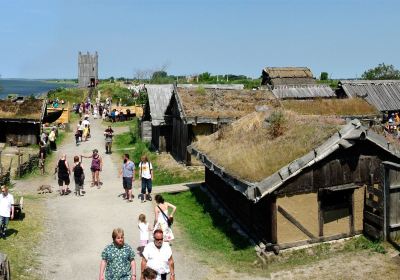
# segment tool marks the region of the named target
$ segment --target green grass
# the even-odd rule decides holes
[[[88,95],[88,91],[86,89],[72,88],[60,88],[58,89],[49,91],[48,95],[46,96],[50,99],[55,99],[56,97],[60,100],[63,99],[67,104],[67,102],[71,103],[68,105],[72,106],[73,103],[79,103],[83,101]]]
[[[40,242],[40,239],[44,230],[43,221],[44,210],[42,201],[35,196],[24,196],[24,201],[25,207],[24,211],[25,216],[23,220],[11,220],[8,227],[8,232],[12,234],[5,240],[0,239],[0,251],[8,255],[10,262],[12,279],[34,279],[41,279],[35,272],[40,270],[39,257],[37,247]]]
[[[133,120],[118,122],[112,122],[103,120],[102,123],[103,125],[107,126],[111,125],[113,127],[127,127],[127,126],[131,127],[133,125],[137,125],[134,123],[138,120],[137,119],[133,119]]]
[[[130,154],[130,159],[137,165],[140,161],[141,156],[145,154],[147,155],[154,168],[154,178],[153,185],[156,186],[170,184],[174,184],[195,181],[204,180],[204,172],[196,170],[192,171],[188,171],[183,169],[179,172],[173,171],[158,164],[158,155],[150,150],[150,144],[141,140],[139,136],[139,120],[135,117],[132,121],[126,122],[129,126],[129,132],[122,133],[115,136],[113,144],[114,148],[117,149],[118,153],[122,155],[126,153]],[[127,148],[130,150],[120,150]],[[137,171],[135,175],[139,175]]]

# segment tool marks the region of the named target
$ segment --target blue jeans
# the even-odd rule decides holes
[[[152,190],[152,179],[150,179],[142,178],[142,183],[141,192],[143,195],[146,194],[146,189],[149,195],[150,194]]]
[[[9,217],[6,217],[0,216],[0,236],[5,236],[5,231],[6,233],[8,223],[9,221]]]

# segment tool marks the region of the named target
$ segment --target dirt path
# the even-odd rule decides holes
[[[118,178],[119,158],[115,155],[111,156],[104,153],[104,146],[103,128],[100,120],[92,120],[92,138],[87,142],[76,147],[72,134],[59,149],[57,154],[66,153],[70,165],[73,156],[83,154],[90,155],[93,148],[98,148],[104,162],[104,169],[101,173],[101,179],[103,186],[99,189],[90,187],[90,159],[83,159],[86,177],[85,189],[87,194],[83,197],[76,197],[72,194],[65,196],[52,195],[47,201],[48,216],[46,220],[47,231],[45,234],[42,249],[43,279],[96,279],[98,275],[101,252],[107,244],[111,243],[111,233],[113,228],[120,227],[124,229],[126,242],[135,248],[139,245],[139,233],[137,229],[137,219],[140,213],[145,213],[151,223],[153,219],[153,206],[150,202],[142,203],[136,198],[139,191],[137,183],[134,190],[135,198],[134,202],[128,203],[121,198],[122,188],[121,179]],[[185,256],[184,252],[173,252],[177,263],[176,272],[178,279],[206,279],[207,269],[193,262]],[[56,182],[52,175],[38,180],[34,180],[32,184],[49,181],[56,188]],[[139,270],[140,258],[137,257],[137,274]],[[70,185],[73,191],[74,184]]]

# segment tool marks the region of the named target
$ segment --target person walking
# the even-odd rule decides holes
[[[83,188],[85,176],[83,167],[78,156],[74,156],[74,166],[72,170],[74,172],[75,190],[75,195],[78,196],[83,196]]]
[[[57,164],[56,171],[57,169],[58,179],[58,183],[60,190],[60,195],[67,195],[69,191],[70,177],[70,169],[66,158],[66,154],[62,154],[62,155]]]
[[[101,255],[102,261],[101,259],[100,267],[99,280],[136,280],[136,271],[135,254],[133,250],[129,245],[124,243],[124,232],[122,228],[117,228],[113,230],[112,235],[113,242],[107,246],[103,251]]]
[[[104,132],[105,138],[105,144],[106,154],[111,154],[112,143],[113,139],[113,134],[114,132],[110,125]]]
[[[142,256],[143,251],[144,247],[148,244],[149,238],[149,234],[151,229],[149,224],[146,220],[146,216],[144,214],[140,214],[139,217],[139,221],[138,226],[140,233],[140,241],[139,245],[138,250],[139,255]]]
[[[91,156],[87,156],[81,155],[81,157],[86,158],[90,158],[92,159],[91,166],[92,178],[92,182],[91,186],[98,186],[96,187],[100,188],[100,173],[102,170],[103,166],[103,162],[101,157],[98,153],[98,149],[94,149],[92,154]]]
[[[175,273],[174,262],[170,245],[166,242],[163,242],[163,231],[159,229],[155,230],[153,236],[155,241],[150,243],[144,248],[141,264],[141,280],[145,279],[144,271],[149,267],[157,272],[157,280],[166,280],[169,273],[169,280],[175,280]]]
[[[125,192],[124,199],[128,199],[128,202],[132,202],[132,186],[135,179],[135,165],[129,158],[129,154],[124,154],[123,159],[123,164],[119,174],[120,178],[122,175],[123,183],[123,187]]]
[[[55,130],[57,130],[53,127],[51,130],[51,131],[48,137],[50,145],[50,149],[53,151],[56,151],[57,150],[56,141],[56,134]]]
[[[45,173],[45,161],[47,152],[47,148],[45,143],[41,140],[39,143],[39,168],[41,172],[41,175],[44,175]]]
[[[0,204],[0,238],[6,239],[6,233],[8,224],[10,219],[14,219],[14,199],[13,195],[8,192],[8,187],[4,185],[2,187],[1,185]]]
[[[164,241],[168,242],[173,240],[174,236],[171,227],[173,220],[173,215],[175,214],[177,207],[174,205],[165,201],[161,194],[157,194],[155,197],[156,204],[154,213],[155,211],[154,228],[155,230],[160,229],[163,231],[164,235]],[[172,210],[171,214],[168,214],[168,211],[170,207]]]
[[[141,160],[138,167],[139,171],[139,178],[141,178],[141,192],[142,196],[141,198],[141,202],[146,202],[146,198],[151,201],[152,200],[151,196],[152,186],[152,182],[154,178],[153,169],[153,168],[152,164],[148,161],[148,157],[145,155],[141,155]],[[146,192],[147,190],[147,194],[146,196]]]

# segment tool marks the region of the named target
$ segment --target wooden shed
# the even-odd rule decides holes
[[[335,98],[336,96],[335,92],[327,85],[317,85],[312,73],[310,69],[306,67],[265,67],[262,72],[262,85],[272,90],[272,91],[276,98],[281,99],[303,99],[326,98]]]
[[[381,232],[388,227],[384,226],[384,210],[381,197],[384,189],[383,162],[391,162],[400,171],[398,148],[388,143],[386,139],[365,127],[357,119],[345,124],[337,118],[316,116],[301,116],[285,111],[291,122],[286,124],[282,136],[271,137],[271,113],[256,112],[243,118],[227,127],[223,133],[219,132],[201,139],[189,147],[188,151],[202,161],[206,169],[206,186],[255,239],[266,244],[268,249],[277,250],[307,244],[349,237],[364,232],[378,238],[382,236]],[[392,227],[398,230],[400,226],[395,223],[399,220],[396,215],[392,222]],[[392,186],[396,185],[396,177],[392,171]],[[400,205],[391,206],[396,210]]]
[[[171,150],[171,140],[172,130],[171,123],[165,114],[173,93],[174,86],[171,84],[167,84],[163,85],[146,85],[148,100],[144,107],[143,115],[141,121],[141,138],[146,141],[149,141],[154,149],[159,151],[170,152]]]
[[[37,144],[39,138],[42,120],[46,111],[46,104],[45,100],[39,99],[17,99],[15,100],[0,100],[0,142],[16,145]]]
[[[260,90],[256,91],[252,90],[222,89],[215,88],[207,89],[202,87],[182,88],[175,86],[171,100],[166,112],[166,115],[170,118],[169,122],[172,128],[171,153],[177,161],[190,165],[191,163],[191,157],[187,150],[187,146],[196,141],[198,136],[211,134],[217,131],[221,127],[230,123],[245,115],[255,111],[256,106],[270,105],[276,101],[270,91],[266,90]]]
[[[339,87],[338,94],[343,97],[346,97],[351,99],[356,98],[363,98],[370,104],[382,112],[385,111],[400,111],[400,80],[341,80],[339,83]]]

